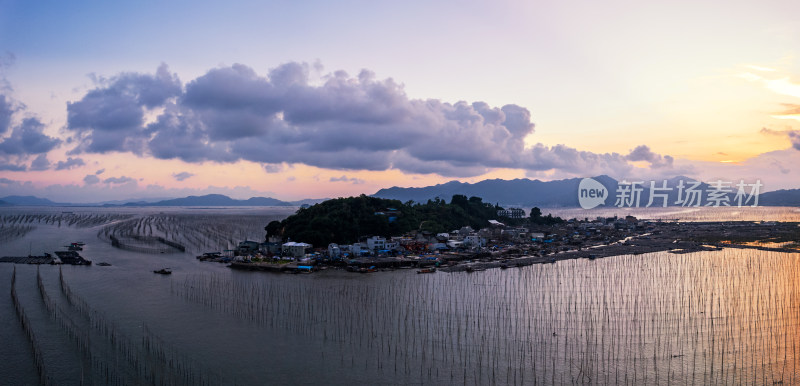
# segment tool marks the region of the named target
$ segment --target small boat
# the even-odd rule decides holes
[[[424,268],[417,271],[418,274],[429,273],[435,273],[436,271],[436,267],[431,267],[427,268]]]
[[[171,269],[169,268],[163,268],[159,270],[155,270],[152,272],[159,274],[163,274],[167,275],[172,273]]]
[[[101,262],[96,264],[99,266],[111,266],[111,264],[106,262]]]

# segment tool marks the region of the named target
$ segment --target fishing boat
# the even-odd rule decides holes
[[[161,268],[163,269],[153,271],[154,273],[167,275],[172,273],[171,269],[169,268]]]

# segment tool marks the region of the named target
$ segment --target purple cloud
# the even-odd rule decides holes
[[[365,181],[361,179],[355,178],[349,178],[343,175],[340,177],[331,177],[329,181],[332,182],[348,182],[352,184],[363,184]]]
[[[89,174],[84,177],[83,180],[86,185],[92,185],[100,182],[99,176],[98,178],[97,175],[93,174]]]
[[[674,159],[670,155],[663,156],[652,152],[648,146],[644,145],[640,145],[631,151],[626,157],[629,161],[644,161],[649,162],[652,168],[672,167]]]
[[[194,176],[195,174],[187,172],[181,172],[171,175],[178,181],[183,181],[189,178]]]
[[[145,110],[163,106],[168,100],[181,94],[182,86],[176,75],[170,74],[166,65],[162,64],[153,75],[147,75],[132,73],[123,73],[110,79],[101,79],[98,87],[88,92],[81,100],[67,103],[68,126],[82,141],[78,151],[101,153],[112,151],[128,151],[141,154],[142,148],[142,138],[146,136],[143,126]]]
[[[790,131],[788,134],[789,137],[793,147],[797,150],[800,150],[800,131]]]
[[[25,118],[21,124],[13,128],[10,136],[4,139],[0,144],[0,152],[9,155],[23,155],[47,153],[62,142],[58,139],[43,134],[44,125],[36,118]]]
[[[67,170],[82,166],[86,165],[85,164],[84,160],[80,158],[76,158],[68,157],[67,161],[59,161],[56,166],[55,170]]]
[[[51,163],[47,158],[47,154],[40,154],[31,162],[30,170],[37,171],[41,171],[50,169]]]
[[[17,108],[13,106],[12,101],[4,95],[0,95],[0,136],[6,133],[10,127],[12,115],[16,112]]]
[[[125,176],[120,176],[122,177],[111,177],[104,180],[103,181],[104,183],[111,184],[117,184],[136,183],[136,180],[133,178]]]
[[[10,162],[6,162],[0,161],[0,171],[26,171],[28,166],[24,165],[17,164]]]
[[[479,175],[493,168],[521,168],[537,171],[557,169],[578,173],[600,173],[619,174],[629,170],[633,161],[647,161],[651,168],[672,168],[673,157],[654,153],[646,146],[639,146],[626,155],[585,152],[562,145],[525,147],[525,137],[535,132],[530,112],[523,107],[511,104],[495,108],[484,102],[447,103],[434,99],[409,99],[401,85],[391,79],[379,80],[370,71],[364,70],[354,77],[340,70],[324,77],[321,84],[310,80],[308,64],[287,63],[261,75],[249,67],[239,64],[213,69],[183,86],[163,65],[154,75],[123,74],[104,82],[81,99],[68,105],[68,128],[80,144],[70,154],[122,151],[151,155],[160,159],[176,159],[196,163],[208,161],[228,163],[245,160],[261,163],[267,173],[279,170],[276,165],[298,163],[324,168],[346,170],[380,170],[395,169],[413,173],[430,173],[463,177]],[[164,110],[152,123],[144,124],[144,112],[155,107]]]

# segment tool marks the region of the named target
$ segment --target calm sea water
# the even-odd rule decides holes
[[[287,208],[209,209],[87,209],[16,208],[2,210],[3,228],[35,226],[22,237],[6,232],[0,255],[22,255],[52,252],[71,242],[85,241],[84,258],[111,263],[110,267],[41,266],[0,264],[0,319],[4,328],[0,332],[0,378],[3,384],[84,384],[542,384],[768,383],[798,384],[800,362],[800,255],[759,251],[729,250],[678,255],[665,253],[569,261],[504,270],[417,275],[412,269],[359,275],[333,269],[304,276],[233,271],[220,264],[199,262],[193,257],[201,251],[226,249],[241,238],[260,239],[267,221],[289,215]],[[112,229],[120,234],[156,235],[179,241],[189,249],[184,253],[141,253],[112,248],[105,235]],[[794,208],[771,208],[756,220],[793,220],[799,214]],[[11,296],[12,276],[16,276],[16,298],[30,333],[23,329]],[[726,219],[724,210],[711,213],[690,212],[696,218]],[[151,271],[170,266],[174,273],[165,277]],[[742,217],[732,207],[727,217]]]

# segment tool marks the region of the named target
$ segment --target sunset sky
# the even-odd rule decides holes
[[[546,180],[607,174],[618,179],[656,179],[681,175],[707,180],[761,180],[765,191],[800,187],[800,1],[603,1],[483,1],[452,2],[430,1],[224,1],[111,1],[41,2],[0,0],[0,195],[35,195],[64,203],[223,193],[235,198],[269,196],[286,200],[371,194],[383,187],[430,185],[454,180],[474,182],[489,178],[536,178]]]

